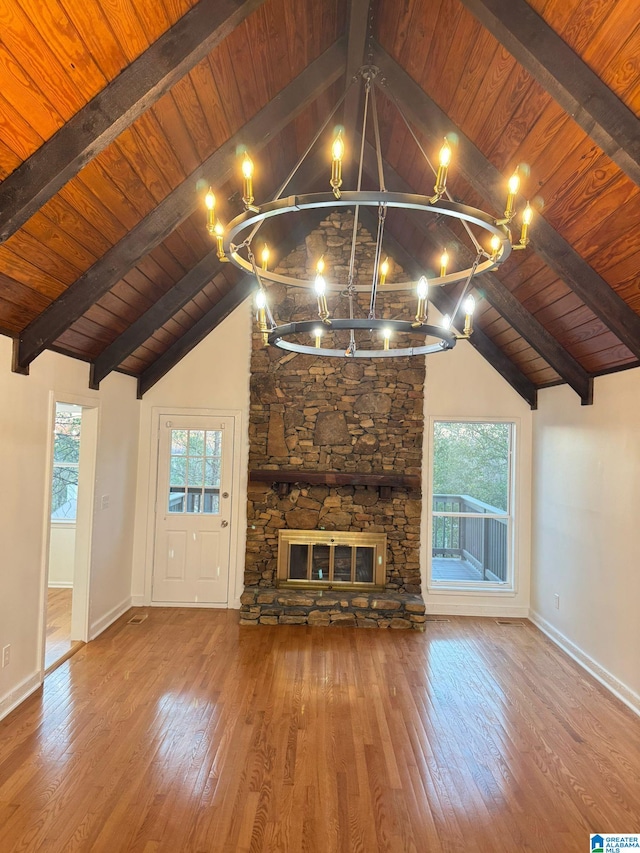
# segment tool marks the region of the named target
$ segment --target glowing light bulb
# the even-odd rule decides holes
[[[243,186],[243,202],[246,209],[253,209],[252,207],[254,199],[252,182],[254,167],[253,161],[252,161],[247,152],[245,152],[242,164]]]
[[[471,293],[465,299],[463,308],[464,308],[465,315],[473,315],[475,308],[475,299]]]
[[[267,244],[265,243],[264,247],[261,254],[262,269],[266,271],[268,267],[268,263],[270,255],[270,252]]]
[[[452,153],[451,148],[448,142],[445,137],[444,143],[440,150],[439,155],[439,165],[444,168],[446,168],[450,165]]]
[[[447,269],[449,261],[449,256],[446,247],[441,255],[440,262],[440,276],[443,277],[447,275]]]
[[[491,239],[491,249],[492,254],[491,256],[494,261],[497,257],[501,247],[501,240],[495,233]]]
[[[216,201],[214,193],[213,193],[211,186],[205,196],[205,205],[207,209],[207,229],[210,234],[214,234],[215,214],[215,205]]]
[[[315,347],[320,348],[323,331],[322,327],[315,327],[312,332],[314,339]]]
[[[344,149],[345,151],[344,142],[340,131],[335,138],[333,142],[332,149],[332,160],[342,160],[344,156]]]
[[[325,264],[323,256],[321,256],[316,265],[316,271],[318,275],[322,276],[324,272],[325,268]]]
[[[326,291],[326,281],[322,275],[318,274],[315,279],[314,286],[317,296],[323,296]]]
[[[217,255],[218,259],[222,261],[227,260],[225,255],[223,243],[224,233],[224,228],[221,222],[218,220],[214,227],[214,231],[216,239],[217,247]]]
[[[256,294],[255,301],[257,309],[264,310],[266,307],[267,302],[266,300],[266,296],[263,290],[259,290]]]
[[[521,218],[523,222],[520,240],[520,245],[526,247],[529,241],[528,236],[528,230],[533,218],[533,211],[528,201]]]
[[[509,193],[515,196],[518,192],[520,187],[520,178],[516,171],[510,178],[508,183],[508,187]]]
[[[441,324],[444,329],[449,330],[450,330],[452,322],[451,318],[449,314],[445,314],[442,319]]]
[[[383,329],[383,341],[384,339],[383,348],[385,350],[389,350],[389,343],[391,335],[391,329],[387,327]]]
[[[422,276],[419,280],[417,284],[417,294],[419,299],[425,300],[428,295],[428,282],[425,276]]]
[[[243,177],[247,180],[253,177],[254,166],[253,162],[249,156],[247,152],[245,152],[242,164],[242,171]]]
[[[381,264],[379,269],[380,277],[380,284],[384,286],[389,270],[389,262],[387,257]]]

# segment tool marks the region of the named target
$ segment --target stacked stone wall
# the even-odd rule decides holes
[[[249,469],[367,474],[420,475],[422,466],[424,359],[404,357],[354,360],[292,353],[263,345],[260,334],[254,329],[252,341]],[[374,532],[387,533],[386,593],[397,596],[389,612],[395,612],[399,599],[421,595],[419,565],[421,490],[393,487],[390,500],[381,499],[376,488],[357,485],[340,486],[310,485],[301,478],[283,498],[271,484],[248,482],[248,524],[243,621],[259,621],[262,607],[257,597],[274,594],[277,566],[278,530],[286,528]],[[279,265],[278,273],[312,276],[319,256],[324,255],[327,280],[346,284],[353,217],[349,214],[333,214]],[[277,323],[311,319],[315,312],[315,297],[309,290],[269,284],[268,299]],[[386,292],[381,287],[377,316],[410,318],[416,299],[405,291]],[[374,240],[362,230],[357,261],[359,280],[370,280],[373,267]],[[345,316],[345,293],[327,294],[330,312]],[[410,623],[402,627],[416,627],[422,623],[408,619],[401,604],[402,615],[374,619],[386,627],[392,617]],[[357,316],[368,316],[368,294],[358,294]],[[349,605],[340,614],[344,622],[359,624],[356,610]],[[403,269],[393,265],[389,280],[403,280]],[[325,612],[311,593],[310,610]],[[346,345],[349,335],[342,341],[335,335],[336,344]],[[283,611],[280,616],[301,616]]]

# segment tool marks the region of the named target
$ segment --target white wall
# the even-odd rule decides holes
[[[130,589],[139,406],[133,379],[115,373],[105,380],[99,393],[88,389],[88,364],[47,351],[31,365],[31,376],[11,374],[11,340],[0,336],[0,469],[4,481],[0,493],[0,648],[11,644],[10,666],[0,669],[0,717],[41,681],[42,649],[40,642],[40,622],[43,609],[48,524],[45,513],[49,498],[48,457],[52,430],[52,397],[73,402],[87,401],[99,406],[99,432],[96,465],[96,490],[92,547],[93,569],[89,594],[90,631],[93,636],[130,604]],[[101,510],[100,498],[109,494],[109,509]]]
[[[430,430],[432,419],[504,419],[516,423],[516,457],[515,510],[516,523],[515,564],[515,591],[486,593],[442,590],[435,587],[428,589],[427,576],[429,542],[426,532],[421,539],[421,560],[423,593],[428,613],[472,615],[528,616],[530,600],[532,410],[529,406],[467,341],[459,341],[452,351],[426,356],[427,370],[425,389],[425,436],[423,460],[423,506],[422,531],[429,530]]]
[[[575,395],[564,386],[545,390],[539,396],[539,409],[534,416],[534,531],[532,590],[532,616],[539,625],[627,700],[640,710],[640,561],[638,556],[640,495],[640,368],[595,379],[593,406],[581,407]],[[559,610],[555,608],[554,595],[560,595]]]
[[[157,459],[156,416],[159,411],[176,413],[180,410],[211,410],[237,413],[240,441],[234,462],[240,475],[238,492],[233,498],[238,511],[234,525],[232,548],[235,557],[231,569],[229,592],[229,607],[239,607],[243,586],[246,525],[248,450],[249,379],[252,311],[250,298],[228,317],[169,373],[147,392],[141,402],[140,433],[132,595],[134,604],[149,604],[151,600],[153,541],[153,519],[150,512],[153,502]]]
[[[49,565],[48,584],[52,587],[73,587],[76,529],[76,522],[52,522],[50,531],[49,552]]]

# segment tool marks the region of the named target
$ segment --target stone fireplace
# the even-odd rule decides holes
[[[422,629],[425,618],[421,593],[419,564],[423,425],[424,357],[350,360],[294,353],[263,346],[260,334],[254,329],[251,362],[249,440],[248,530],[241,618],[242,624],[341,624]],[[292,589],[278,583],[278,532],[305,530],[322,536],[331,531],[385,535],[386,539],[385,574],[371,590],[336,588]],[[350,213],[332,213],[294,252],[281,261],[279,271],[289,274],[312,273],[319,255],[324,255],[327,280],[346,282],[353,219]],[[307,319],[315,300],[305,289],[273,285],[268,289],[271,308],[279,323]],[[416,301],[402,290],[382,293],[378,303],[380,317],[408,316]],[[358,273],[370,279],[375,241],[362,228],[358,243],[365,249],[356,259]],[[393,264],[387,281],[403,281],[403,269]],[[330,311],[342,295],[327,296]],[[369,303],[363,293],[361,311],[365,317]]]

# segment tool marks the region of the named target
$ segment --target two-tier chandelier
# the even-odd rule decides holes
[[[257,324],[265,343],[282,349],[321,356],[363,358],[420,355],[453,349],[457,340],[472,335],[475,300],[470,291],[474,277],[500,266],[514,249],[525,249],[533,212],[528,202],[523,212],[519,242],[513,243],[511,231],[520,184],[518,169],[509,179],[504,212],[499,219],[479,209],[454,201],[447,189],[447,177],[452,158],[452,139],[445,138],[439,153],[438,165],[435,169],[392,92],[384,89],[400,115],[427,166],[435,176],[433,196],[386,190],[374,82],[380,71],[374,66],[364,66],[353,79],[364,87],[363,108],[355,190],[343,190],[342,168],[345,152],[344,128],[336,127],[330,153],[330,192],[285,196],[286,189],[328,126],[347,95],[340,98],[273,199],[256,206],[253,186],[254,166],[247,151],[242,159],[243,211],[224,227],[216,216],[216,200],[211,188],[206,195],[207,229],[217,240],[217,256],[256,276],[258,287],[255,300]],[[269,267],[269,251],[265,243],[257,253],[253,250],[261,225],[268,219],[316,209],[337,209],[350,208],[354,216],[347,284],[335,282],[325,275],[324,257],[318,257],[314,276],[309,279],[277,273]],[[470,240],[474,257],[471,266],[453,271],[446,247],[439,259],[439,275],[407,282],[387,282],[389,265],[383,251],[386,212],[394,207],[457,220]],[[318,313],[316,318],[278,325],[271,312],[267,286],[269,282],[309,290],[314,296],[309,309]],[[365,285],[355,275],[358,246],[358,228],[361,208],[375,208],[377,212],[373,274]],[[452,314],[445,316],[439,326],[428,324],[429,289],[464,282]],[[416,313],[409,318],[380,319],[377,309],[378,294],[393,291],[414,292]],[[373,127],[379,186],[377,190],[362,190],[366,139],[369,121]],[[333,291],[347,297],[348,317],[333,316],[328,308],[327,295]],[[348,332],[348,344],[341,347],[323,344],[331,332]],[[368,310],[365,317],[357,295],[365,290],[368,295]],[[462,332],[455,332],[459,316]],[[311,335],[313,345],[305,343]]]

